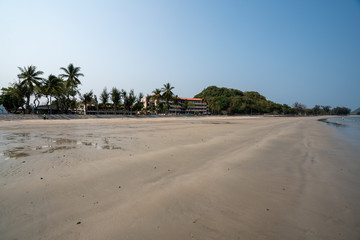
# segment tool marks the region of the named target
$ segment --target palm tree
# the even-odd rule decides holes
[[[145,100],[146,102],[145,101],[145,105],[147,109],[148,111],[150,107],[150,106],[149,102],[151,98],[151,96],[149,95],[147,95]]]
[[[79,79],[80,76],[84,76],[84,74],[80,73],[80,67],[73,67],[75,66],[71,63],[70,63],[67,68],[61,67],[60,70],[62,70],[66,73],[62,74],[60,74],[59,77],[66,79],[66,82],[65,87],[71,90],[72,91],[68,91],[68,95],[69,93],[73,98],[74,103],[75,101],[75,107],[76,105],[76,101],[75,97],[78,92],[77,89],[78,85],[81,85],[81,83]],[[68,96],[67,96],[68,98],[70,97]]]
[[[87,104],[90,103],[93,97],[93,91],[91,90],[90,92],[86,93],[85,92],[82,96],[81,94],[81,99],[85,106],[84,116],[85,115],[87,114]]]
[[[41,82],[39,86],[35,85],[34,88],[34,97],[35,97],[33,101],[34,110],[37,111],[37,109],[40,104],[40,100],[39,100],[43,95],[43,89],[42,89],[43,87]]]
[[[169,103],[172,99],[173,100],[174,93],[171,91],[175,88],[171,86],[170,83],[169,83],[162,85],[164,86],[161,90],[163,93],[162,97],[165,99],[166,103],[167,110],[168,110],[170,106]]]
[[[84,76],[84,74],[80,73],[80,67],[74,67],[73,63],[69,64],[67,68],[61,67],[60,70],[62,70],[66,73],[58,75],[62,78],[65,78],[66,80],[66,87],[74,89],[75,88],[79,85],[81,85],[81,83],[79,79],[80,76]]]
[[[120,102],[121,98],[121,92],[115,87],[113,87],[111,91],[111,100],[113,101],[114,107],[114,111],[116,115],[116,113],[117,107]]]
[[[43,92],[47,99],[47,103],[48,111],[51,115],[52,113],[52,108],[50,108],[50,106],[52,103],[52,96],[55,96],[61,93],[64,87],[64,83],[62,79],[52,74],[48,76],[48,78],[43,80]]]
[[[40,80],[42,80],[42,77],[38,77],[44,73],[41,71],[36,71],[36,66],[32,66],[24,67],[25,68],[18,67],[21,73],[19,75],[18,73],[18,78],[22,80],[20,84],[20,86],[24,89],[25,93],[26,101],[26,113],[30,113],[30,98],[34,91],[35,86],[40,86]]]
[[[162,97],[161,92],[161,90],[157,88],[158,89],[156,89],[152,92],[153,94],[153,98],[156,106],[157,105],[158,105],[159,102]]]

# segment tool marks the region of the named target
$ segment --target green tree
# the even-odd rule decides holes
[[[79,67],[73,67],[75,66],[71,63],[70,63],[67,68],[61,67],[60,70],[63,70],[65,73],[59,75],[60,77],[65,79],[66,81],[65,87],[74,89],[78,87],[78,85],[81,85],[81,81],[79,79],[80,76],[84,77],[84,73],[80,73],[81,68]]]
[[[330,114],[331,112],[331,106],[321,106],[322,110],[322,114]]]
[[[141,111],[143,109],[144,105],[142,101],[143,97],[144,97],[143,93],[140,92],[138,96],[135,101],[135,103],[133,107],[133,110],[136,111]]]
[[[25,109],[23,107],[25,103],[25,90],[23,90],[21,86],[21,82],[20,81],[12,84],[7,88],[2,88],[2,93],[0,97],[0,104],[4,104],[2,105],[7,109],[11,110],[11,108],[15,114],[19,108],[23,108],[23,109],[25,113]]]
[[[98,102],[97,95],[94,95],[94,102],[96,106],[96,109],[98,115],[99,113],[99,106]]]
[[[306,106],[303,104],[296,102],[293,104],[293,106],[295,110],[298,115],[302,115],[304,114],[306,110]]]
[[[159,102],[157,106],[156,105],[156,109],[157,113],[164,113],[166,108],[165,104],[163,102]]]
[[[106,103],[108,102],[109,98],[109,94],[106,87],[105,87],[102,92],[100,96],[100,99],[103,105],[103,108],[106,108]]]
[[[161,90],[163,94],[162,95],[162,96],[164,99],[166,103],[166,105],[167,111],[170,107],[169,102],[173,100],[174,95],[175,94],[171,91],[175,88],[169,84],[171,83],[168,83],[164,84],[162,89]]]
[[[120,103],[121,97],[121,92],[115,87],[113,87],[111,91],[111,99],[114,105],[113,108],[114,106],[114,111],[118,110],[117,109],[118,104]]]
[[[315,105],[312,109],[312,114],[315,115],[319,115],[321,110],[319,105]]]
[[[136,96],[134,92],[134,90],[130,90],[128,94],[125,90],[122,89],[122,96],[124,104],[124,108],[128,111],[131,112],[132,110],[133,104],[134,104],[136,100]]]
[[[161,89],[157,89],[159,88],[156,89],[152,92],[153,94],[152,98],[154,99],[155,105],[156,106],[159,104],[162,97],[161,92],[162,94]]]
[[[291,110],[292,108],[286,104],[283,104],[281,107],[281,112],[284,114],[290,114],[293,112]]]
[[[87,106],[90,102],[91,104],[91,102],[93,98],[93,92],[92,90],[89,92],[85,93],[80,97],[82,102],[84,103],[85,107],[84,115],[88,114],[87,113]]]
[[[68,89],[67,94],[67,98],[69,99],[71,95],[72,97],[72,101],[75,107],[76,107],[76,100],[75,96],[79,93],[77,88],[78,88],[79,85],[81,85],[81,80],[80,82],[79,77],[84,77],[84,73],[80,73],[81,68],[79,67],[73,67],[75,66],[71,63],[70,63],[67,68],[61,67],[60,70],[63,70],[65,73],[58,75],[62,78],[65,79],[65,87]]]
[[[34,96],[33,105],[36,112],[37,110],[37,109],[40,104],[40,99],[43,95],[43,86],[41,82],[39,86],[35,86],[34,89]]]
[[[346,115],[350,114],[351,110],[349,108],[343,107],[336,107],[330,112],[334,115]]]
[[[64,87],[64,83],[62,79],[51,74],[51,75],[48,76],[48,78],[43,80],[43,92],[46,98],[47,98],[47,103],[48,111],[51,115],[52,113],[52,108],[50,108],[50,106],[52,103],[52,97],[63,94]]]
[[[34,92],[35,86],[40,86],[40,81],[43,79],[40,77],[38,77],[44,73],[41,71],[37,71],[35,66],[30,65],[32,66],[24,67],[25,68],[18,67],[21,73],[17,75],[19,76],[18,77],[21,81],[20,85],[22,89],[23,89],[25,94],[26,100],[25,105],[26,103],[26,113],[30,113],[31,108],[30,107],[30,98],[31,96]]]
[[[194,108],[195,104],[193,102],[189,101],[185,101],[183,105],[183,109],[185,113],[186,115],[186,113],[190,113],[190,110]]]

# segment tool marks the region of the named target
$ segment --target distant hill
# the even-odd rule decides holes
[[[350,113],[353,115],[360,115],[360,107],[358,108],[352,112]]]
[[[209,109],[211,113],[216,114],[262,114],[266,113],[279,114],[283,113],[286,114],[290,113],[291,107],[273,102],[268,100],[263,96],[257,92],[254,91],[244,92],[240,90],[222,87],[210,86],[202,91],[202,92],[194,96],[196,98],[201,98],[209,104]]]

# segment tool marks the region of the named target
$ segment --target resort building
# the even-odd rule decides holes
[[[177,101],[171,101],[170,104],[169,113],[172,114],[189,114],[204,115],[208,115],[209,113],[208,109],[208,105],[205,101],[204,103],[201,98],[178,98]],[[150,97],[145,97],[142,99],[143,105],[144,103],[144,108],[149,109],[153,108],[154,112],[158,108],[160,104],[165,105],[165,100],[161,99],[160,100],[156,100],[153,96],[148,96]]]

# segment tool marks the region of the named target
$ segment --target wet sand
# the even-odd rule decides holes
[[[0,121],[0,239],[7,239],[360,239],[360,172],[359,153],[344,141],[340,141],[333,129],[313,118],[277,118],[207,117],[203,118],[159,118],[55,120]]]

